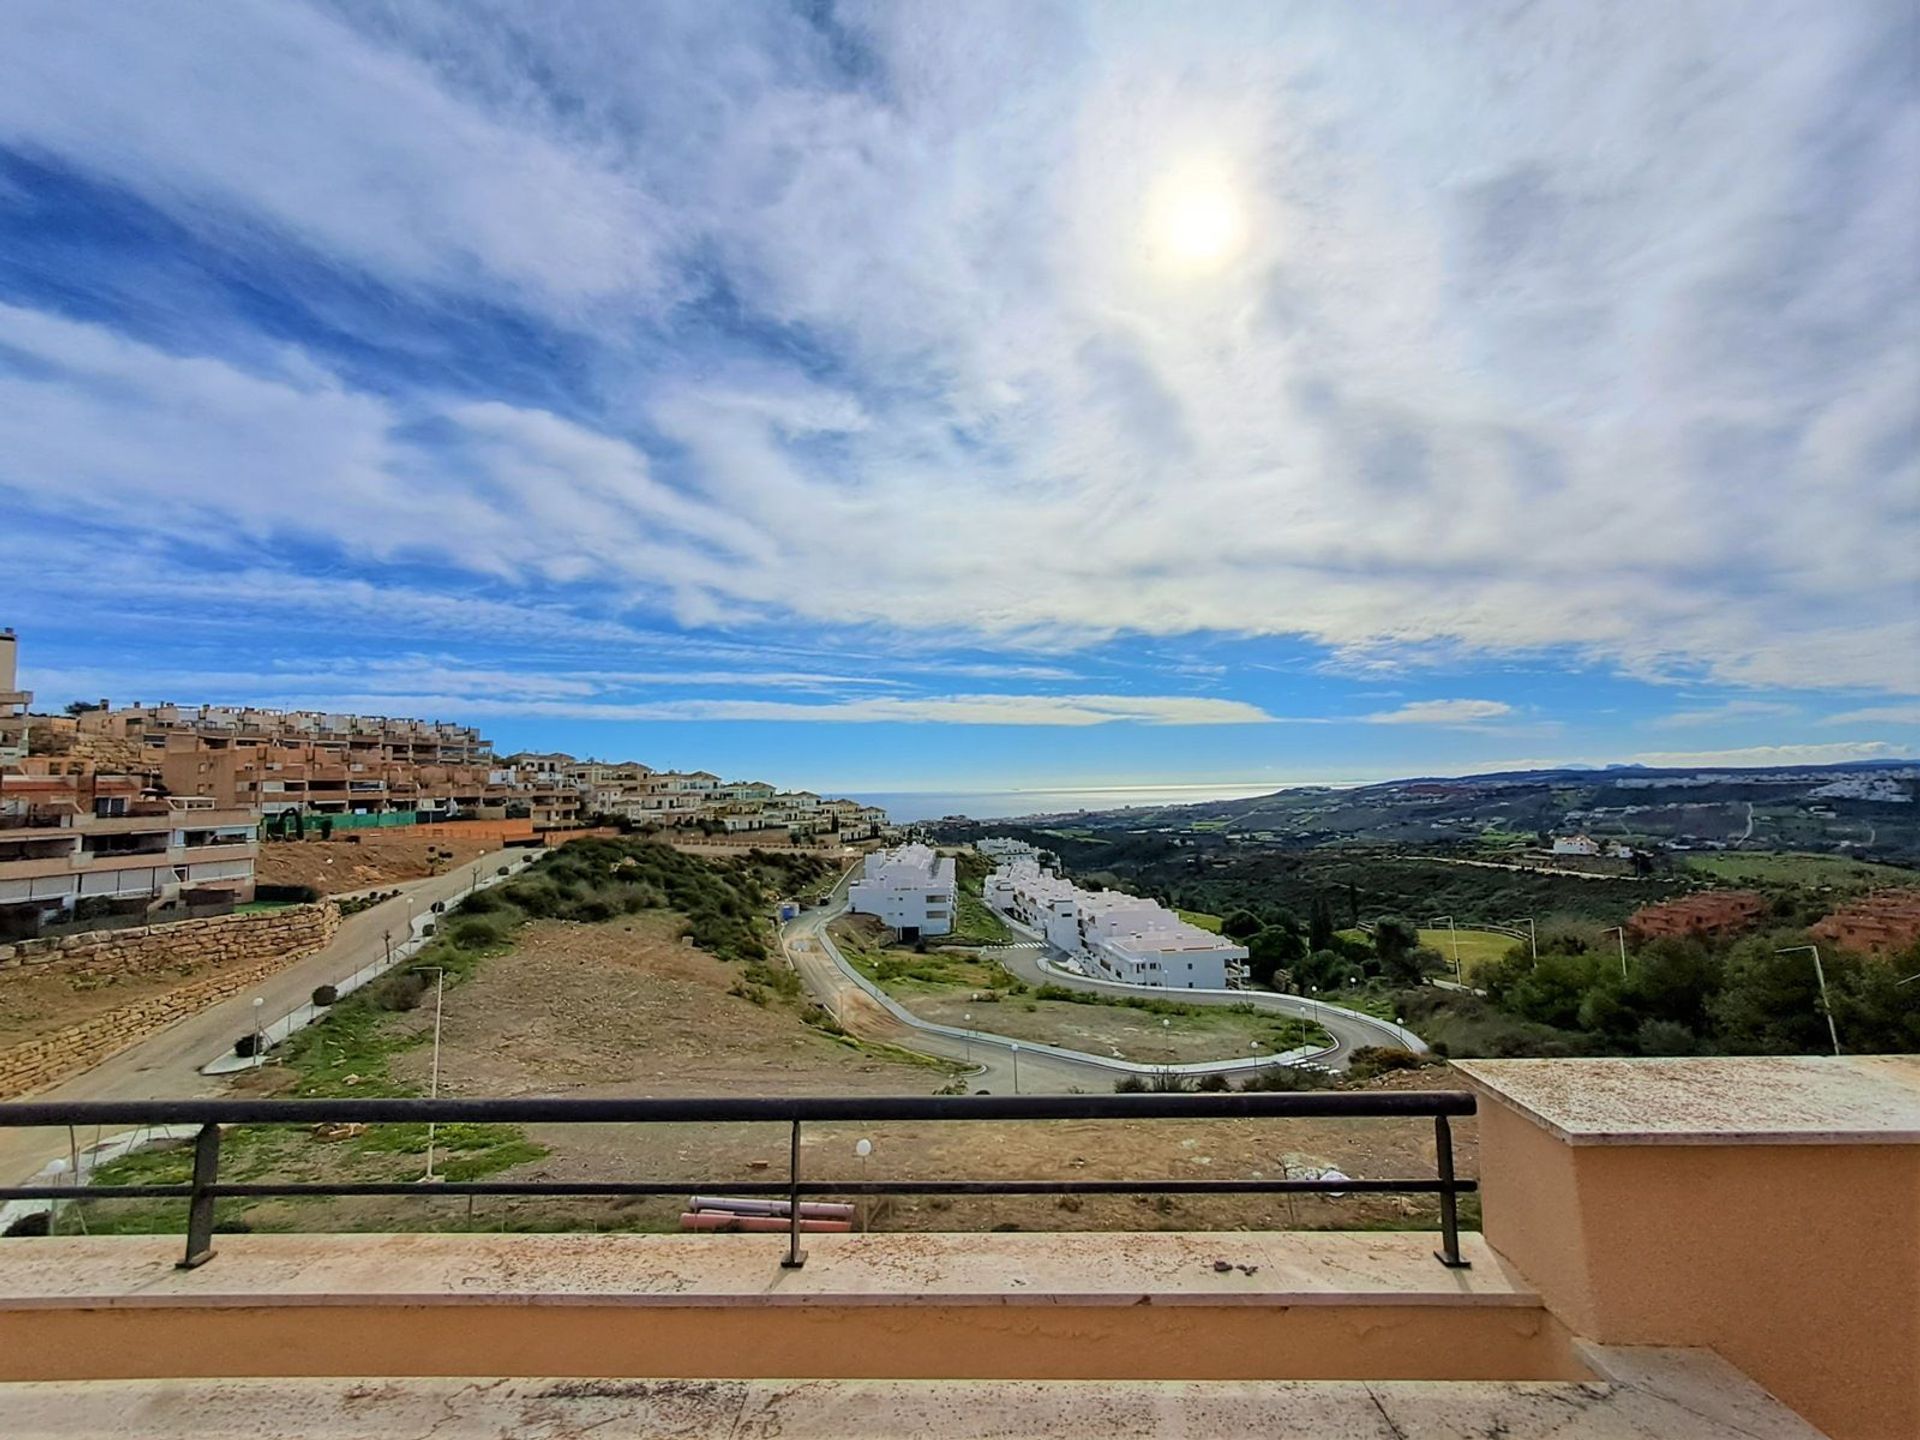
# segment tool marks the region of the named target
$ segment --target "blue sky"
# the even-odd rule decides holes
[[[1445,5],[297,4],[174,7],[0,3],[0,594],[40,697],[273,703],[471,720],[498,741],[851,790],[1349,779],[1569,761],[1802,762],[1920,753],[1920,141],[1914,7],[1902,3]]]

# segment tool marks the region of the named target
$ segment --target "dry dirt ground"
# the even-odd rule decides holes
[[[256,879],[260,884],[310,886],[326,895],[346,894],[441,873],[499,845],[497,840],[467,839],[428,839],[396,831],[341,832],[332,840],[269,841],[262,844],[256,867]]]
[[[486,962],[475,977],[447,993],[442,1030],[441,1093],[457,1095],[698,1096],[757,1094],[928,1094],[946,1084],[948,1071],[850,1047],[802,1023],[795,1005],[758,1006],[728,993],[740,969],[677,941],[672,917],[644,916],[603,925],[552,923],[527,927],[516,952]],[[864,1173],[879,1178],[1273,1178],[1331,1166],[1353,1176],[1431,1176],[1434,1165],[1431,1124],[1396,1120],[933,1123],[807,1127],[802,1169],[823,1178],[859,1179],[856,1139],[874,1142]],[[1407,1226],[1435,1213],[1425,1198],[1113,1197],[915,1198],[875,1202],[870,1223],[888,1229],[1176,1229]],[[552,1149],[546,1158],[504,1173],[502,1178],[686,1180],[691,1190],[724,1193],[728,1180],[777,1178],[785,1173],[787,1134],[784,1126],[535,1126],[530,1136]],[[676,1198],[624,1202],[478,1201],[471,1222],[480,1228],[542,1226],[561,1216],[583,1227],[672,1228],[682,1206]],[[394,1073],[426,1090],[431,1051],[422,1046],[395,1057]],[[1400,1088],[1450,1087],[1459,1083],[1438,1067],[1399,1079]],[[1460,1173],[1475,1172],[1472,1124],[1455,1125]],[[431,1026],[430,1006],[404,1020]]]
[[[218,967],[211,962],[137,975],[80,976],[61,973],[54,967],[26,967],[0,976],[0,1050],[61,1029],[123,1005],[164,993],[188,981],[213,972]]]

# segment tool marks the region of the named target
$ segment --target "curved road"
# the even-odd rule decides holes
[[[994,947],[990,953],[1019,978],[1033,985],[1052,984],[1093,993],[1121,996],[1148,995],[1196,1004],[1247,1004],[1319,1023],[1336,1041],[1332,1050],[1316,1057],[1320,1062],[1344,1069],[1353,1050],[1371,1045],[1426,1050],[1425,1044],[1410,1030],[1351,1009],[1298,996],[1263,990],[1202,991],[1173,991],[1087,977],[1041,964],[1045,942],[1039,942],[1042,948]],[[1031,934],[1015,921],[1001,915],[1012,929]]]
[[[874,992],[875,988],[841,955],[826,932],[827,923],[845,910],[845,891],[853,873],[850,869],[830,894],[825,906],[806,910],[783,928],[782,937],[789,959],[812,994],[849,1030],[858,1036],[974,1066],[973,1088],[1014,1090],[1014,1046],[1018,1045],[1018,1089],[1029,1094],[1108,1088],[1120,1075],[1153,1073],[1166,1067],[1188,1074],[1249,1072],[1274,1065],[1274,1056],[1165,1067],[1123,1062],[980,1031],[967,1035],[916,1018]],[[1342,1066],[1351,1050],[1363,1045],[1403,1044],[1412,1033],[1352,1011],[1267,992],[1184,992],[1177,999],[1206,1004],[1253,1003],[1259,1007],[1318,1020],[1334,1035],[1335,1046],[1321,1052],[1296,1052],[1297,1059]],[[1161,990],[1042,972],[1036,951],[998,949],[998,957],[1024,979],[1122,995],[1147,993],[1165,999]]]

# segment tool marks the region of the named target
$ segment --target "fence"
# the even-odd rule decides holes
[[[1450,1117],[1475,1113],[1476,1098],[1466,1091],[1019,1096],[827,1097],[670,1099],[428,1099],[310,1100],[244,1099],[18,1103],[0,1106],[0,1127],[198,1125],[190,1183],[0,1188],[0,1199],[65,1201],[177,1197],[189,1201],[184,1269],[211,1259],[215,1201],[224,1198],[363,1196],[511,1196],[626,1197],[697,1193],[723,1187],[732,1195],[782,1197],[789,1210],[788,1268],[801,1266],[801,1201],[809,1196],[1169,1194],[1433,1194],[1439,1196],[1442,1239],[1436,1258],[1449,1268],[1467,1268],[1458,1248],[1458,1195],[1478,1190],[1477,1181],[1455,1176]],[[1430,1117],[1435,1127],[1436,1172],[1432,1177],[1313,1179],[808,1181],[801,1173],[801,1128],[808,1122],[940,1121],[1147,1120],[1283,1117]],[[787,1176],[780,1180],[556,1181],[226,1183],[218,1181],[222,1125],[443,1124],[455,1122],[541,1124],[776,1122],[790,1125]]]

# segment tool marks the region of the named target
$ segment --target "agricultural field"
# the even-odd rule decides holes
[[[1724,852],[1687,856],[1685,868],[1727,884],[1774,884],[1843,889],[1865,889],[1877,886],[1920,883],[1920,871],[1825,854]]]
[[[888,932],[865,917],[845,916],[833,922],[830,931],[843,956],[913,1013],[926,1020],[1147,1063],[1177,1063],[1242,1057],[1259,1047],[1266,1054],[1327,1041],[1319,1027],[1289,1017],[1237,1007],[1186,1005],[1153,997],[1121,1000],[1073,993],[1072,999],[1032,990],[996,962],[961,952],[936,949],[923,953],[883,944]]]

